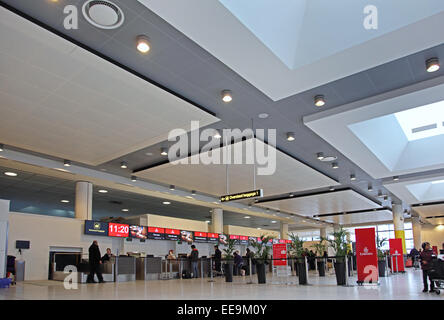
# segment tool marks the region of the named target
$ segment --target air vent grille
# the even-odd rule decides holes
[[[124,20],[124,15],[122,10],[118,6],[113,3],[109,1],[99,0],[89,0],[84,4],[82,9],[84,17],[88,22],[96,27],[103,29],[115,29],[119,27],[123,24]]]

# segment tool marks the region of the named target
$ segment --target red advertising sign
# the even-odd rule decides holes
[[[229,238],[235,240],[237,240],[241,237],[238,235],[230,235]]]
[[[169,228],[165,229],[165,233],[167,234],[174,235],[180,235],[180,230],[176,229],[167,229]]]
[[[108,235],[112,237],[129,237],[129,225],[123,224],[113,223],[109,223],[108,230]]]
[[[282,244],[283,244],[287,243],[285,239],[279,239],[279,243]]]
[[[249,237],[247,236],[240,236],[239,239],[244,241],[248,241],[249,239]]]
[[[402,244],[403,240],[400,238],[396,238],[398,239],[389,239],[390,252],[391,258],[390,256],[390,261],[392,269],[395,272],[403,272],[405,271],[404,267],[403,248]]]
[[[208,235],[208,239],[209,238],[219,239],[219,234],[217,233],[208,233],[207,237]]]
[[[286,266],[287,264],[287,248],[286,244],[273,244],[273,265],[276,266]],[[279,259],[280,260],[275,260],[275,259]]]
[[[378,280],[378,263],[376,241],[375,228],[365,228],[361,229],[355,229],[356,241],[356,258],[358,278],[358,282],[372,283],[376,283]]]
[[[148,227],[148,232],[151,233],[157,233],[161,234],[165,233],[165,232],[164,228],[150,227]]]
[[[170,229],[166,228],[165,231],[165,239],[170,240],[176,241],[179,240],[180,236],[180,230],[176,229]]]

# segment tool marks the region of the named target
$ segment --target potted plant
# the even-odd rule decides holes
[[[227,240],[227,246],[223,251],[225,252],[224,257],[226,260],[224,264],[225,276],[226,282],[232,282],[233,280],[233,274],[234,256],[233,254],[235,250],[234,245],[235,245],[235,241],[234,239],[231,239]]]
[[[296,262],[295,267],[297,275],[299,279],[299,284],[303,285],[307,284],[307,280],[306,265],[304,253],[305,251],[303,247],[303,245],[304,241],[300,239],[297,235],[291,234],[289,234],[291,241],[289,252],[292,257]]]
[[[266,283],[266,270],[265,265],[268,264],[268,260],[270,253],[271,247],[267,245],[272,237],[268,236],[261,236],[259,241],[250,241],[250,246],[255,249],[254,256],[254,262],[256,265],[256,270],[258,278],[258,284],[262,284]]]
[[[346,268],[345,263],[348,250],[348,242],[347,240],[348,232],[341,227],[338,231],[333,232],[332,235],[335,238],[332,240],[328,240],[329,244],[333,248],[336,257],[336,261],[334,265],[337,282],[337,285],[346,285]]]
[[[379,277],[385,277],[386,263],[386,255],[382,248],[384,244],[387,240],[384,238],[380,240],[377,236],[377,247],[378,265]]]
[[[312,246],[315,250],[315,252],[317,256],[317,264],[318,272],[320,277],[324,277],[325,275],[325,262],[323,256],[324,253],[327,249],[327,245],[326,240],[328,240],[324,237],[320,237],[320,239],[319,243],[316,243]]]

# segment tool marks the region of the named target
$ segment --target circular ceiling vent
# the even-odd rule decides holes
[[[119,27],[123,24],[124,20],[124,15],[122,10],[118,6],[113,3],[109,1],[97,0],[90,0],[85,2],[82,9],[84,17],[88,22],[97,27],[103,29],[115,29]]]

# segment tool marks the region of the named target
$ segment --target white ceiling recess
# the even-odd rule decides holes
[[[263,203],[259,203],[258,206],[280,211],[293,213],[304,216],[311,217],[316,215],[361,210],[371,209],[380,207],[380,205],[352,190],[345,190],[341,191],[327,193],[316,195],[311,195],[280,200]]]
[[[416,206],[412,208],[415,212],[417,212],[422,218],[433,217],[437,217],[435,218],[430,218],[425,220],[429,222],[429,223],[437,225],[440,224],[444,224],[444,203],[440,203],[440,204],[427,205],[425,204],[421,206]]]
[[[256,149],[266,150],[267,154],[271,152],[276,154],[276,163],[270,162],[270,169],[275,165],[276,170],[270,175],[256,175],[256,189],[264,189],[264,197],[289,192],[293,192],[338,185],[337,182],[269,145],[257,139],[249,139],[231,144],[231,154],[227,146],[212,150],[213,154],[218,154],[221,160],[225,152],[231,155],[232,160],[236,149],[247,150],[247,141],[254,143]],[[227,194],[226,183],[226,173],[227,167],[222,161],[218,164],[203,164],[200,160],[200,155],[205,155],[209,152],[205,152],[185,159],[190,163],[196,160],[199,164],[175,164],[169,163],[137,172],[134,174],[145,179],[165,184],[172,184],[180,188],[191,190],[196,190],[203,193],[219,196]],[[228,170],[228,176],[229,184],[228,193],[236,193],[255,189],[253,177],[254,169],[254,164],[245,164],[245,151],[241,164],[230,164]],[[265,168],[267,165],[258,165],[257,168]]]
[[[169,131],[175,128],[190,129],[191,120],[199,120],[202,127],[220,120],[189,103],[141,79],[136,76],[48,31],[43,29],[5,9],[0,7],[0,41],[6,45],[0,46],[0,135],[2,143],[13,146],[91,165],[98,165],[126,154],[157,143],[166,139]]]
[[[320,217],[321,220],[326,222],[343,225],[353,225],[369,223],[376,223],[388,221],[393,221],[393,216],[390,210],[379,210],[377,211],[372,211],[356,213],[348,214],[344,214],[332,216]]]

